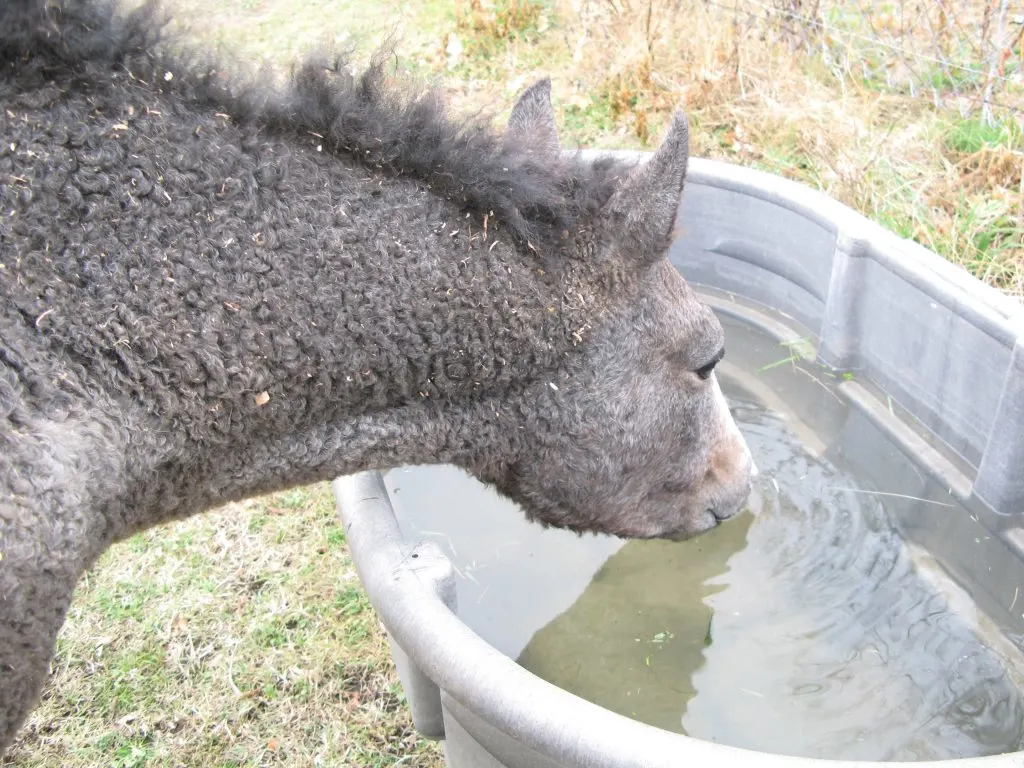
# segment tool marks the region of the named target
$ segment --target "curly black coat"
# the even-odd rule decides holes
[[[700,532],[731,512],[721,460],[710,481],[709,454],[726,433],[706,376],[721,345],[721,329],[677,277],[662,270],[686,166],[686,131],[681,116],[655,158],[634,172],[615,160],[585,162],[558,149],[546,80],[525,92],[503,134],[481,121],[449,120],[439,95],[390,80],[384,54],[356,77],[344,58],[313,58],[297,68],[284,86],[244,76],[178,41],[161,40],[164,20],[153,3],[123,16],[110,0],[10,0],[0,6],[0,523],[0,751],[9,742],[39,691],[78,576],[113,542],[146,527],[229,501],[366,468],[430,462],[455,462],[511,496],[545,524],[639,536]],[[747,481],[737,463],[733,486]]]

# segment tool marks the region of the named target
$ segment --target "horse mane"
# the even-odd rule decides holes
[[[114,0],[9,0],[0,7],[0,70],[17,74],[15,90],[40,87],[45,80],[102,81],[120,69],[162,91],[172,91],[198,108],[215,108],[239,123],[293,138],[382,173],[419,179],[434,192],[479,217],[487,215],[519,243],[537,249],[560,251],[573,231],[607,201],[624,166],[610,158],[586,163],[570,153],[555,157],[538,149],[532,137],[496,131],[483,116],[455,119],[449,115],[440,89],[423,87],[388,71],[391,49],[383,46],[361,72],[355,71],[348,52],[319,51],[295,65],[283,83],[264,73],[252,74],[168,31],[169,16],[152,0],[127,13],[120,13]]]

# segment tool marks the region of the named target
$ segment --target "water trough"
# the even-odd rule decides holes
[[[681,233],[669,258],[727,323],[752,326],[830,372],[850,417],[834,426],[851,461],[877,452],[880,440],[906,460],[883,461],[874,485],[890,489],[894,498],[932,500],[931,504],[896,503],[892,519],[901,536],[969,597],[984,623],[1013,654],[1024,633],[1024,354],[1024,313],[1020,305],[924,248],[895,236],[843,205],[804,186],[765,173],[694,158],[681,205]],[[869,764],[788,756],[720,744],[655,727],[597,705],[539,678],[514,660],[528,636],[502,643],[492,638],[515,636],[514,615],[479,608],[486,600],[457,567],[454,544],[444,533],[423,537],[424,526],[403,521],[397,481],[375,471],[336,479],[334,490],[358,574],[391,639],[393,653],[417,730],[429,738],[442,739],[451,768],[716,765],[800,768]],[[1024,752],[941,761],[942,765],[1024,766]],[[592,547],[592,562],[580,564],[578,593],[616,546],[607,542]],[[798,419],[821,405],[799,397],[789,405]],[[766,386],[734,370],[740,388],[755,390]],[[450,505],[438,488],[424,503]],[[568,608],[537,602],[551,617]],[[543,582],[521,588],[543,596]],[[532,555],[557,557],[556,545]]]

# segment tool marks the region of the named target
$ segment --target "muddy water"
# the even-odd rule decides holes
[[[690,542],[636,542],[542,530],[525,522],[516,508],[458,471],[447,467],[401,469],[387,475],[403,529],[411,536],[436,539],[457,565],[459,615],[483,637],[536,674],[591,701],[638,720],[703,739],[781,754],[863,760],[947,759],[1019,750],[1024,736],[1021,657],[927,553],[899,537],[899,521],[968,514],[867,428],[815,366],[782,361],[790,352],[744,326],[729,324],[730,362],[721,381],[762,473],[747,513]],[[909,476],[912,495],[892,476]]]

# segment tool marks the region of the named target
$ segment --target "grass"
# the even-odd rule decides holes
[[[114,547],[81,583],[54,661],[51,686],[5,761],[8,765],[84,767],[293,765],[442,766],[439,747],[418,738],[411,726],[382,631],[355,574],[328,486],[316,486],[224,508],[197,518],[146,532]]]
[[[691,117],[694,154],[748,165],[796,179],[836,197],[904,236],[915,239],[1007,293],[1024,296],[1024,148],[1019,111],[996,110],[993,121],[949,106],[983,85],[956,68],[920,67],[920,83],[930,83],[932,93],[887,80],[884,46],[836,54],[844,40],[831,36],[817,44],[793,45],[704,0],[373,0],[165,0],[200,38],[254,60],[268,58],[280,66],[319,43],[351,45],[363,56],[389,32],[399,39],[400,66],[426,78],[440,77],[456,111],[487,109],[503,119],[516,92],[542,74],[552,74],[555,108],[566,146],[652,148],[674,107],[683,106]],[[353,571],[327,487],[319,486],[240,504],[135,537],[111,550],[81,583],[53,665],[51,685],[3,764],[13,766],[217,767],[270,765],[441,766],[440,748],[415,736],[382,632]],[[1021,108],[1019,38],[997,95],[1001,102]],[[829,24],[861,34],[872,31],[853,2],[830,6]],[[947,36],[939,42],[968,62],[971,42]],[[985,6],[977,0],[965,0],[957,19]],[[891,42],[895,22],[883,14],[872,23],[885,26]],[[950,88],[950,97],[936,106],[936,89]],[[913,47],[916,24],[899,41]],[[868,61],[856,71],[842,61]]]

